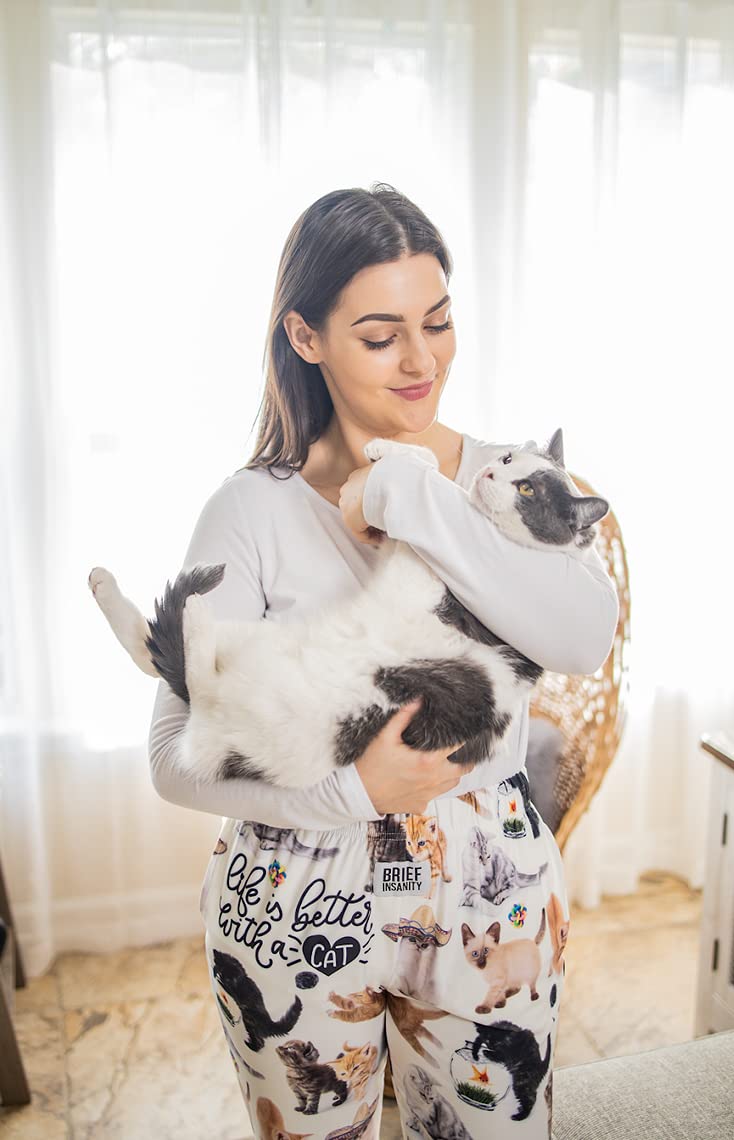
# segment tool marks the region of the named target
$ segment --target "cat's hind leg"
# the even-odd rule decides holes
[[[114,575],[103,567],[94,567],[88,577],[88,584],[97,603],[107,619],[116,637],[143,672],[156,677],[161,677],[152,661],[150,653],[145,644],[145,640],[150,634],[148,622],[134,603],[121,592]]]
[[[183,609],[182,626],[184,647],[186,684],[192,701],[197,699],[201,700],[213,695],[217,677],[216,652],[216,628],[209,603],[201,595],[194,593],[187,598]]]

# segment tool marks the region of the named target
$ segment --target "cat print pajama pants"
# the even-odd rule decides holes
[[[202,887],[201,904],[210,980],[227,1043],[257,1140],[310,1136],[317,1140],[378,1140],[385,1064],[389,1052],[404,1137],[437,1140],[550,1140],[552,1108],[552,1066],[565,968],[562,956],[570,922],[561,856],[555,838],[532,805],[525,767],[510,778],[463,796],[431,801],[425,815],[395,815],[330,831],[278,829],[250,821],[225,820]]]

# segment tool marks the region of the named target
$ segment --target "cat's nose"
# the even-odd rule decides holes
[[[493,472],[489,471],[490,472],[485,473],[485,477],[491,479],[493,478]]]

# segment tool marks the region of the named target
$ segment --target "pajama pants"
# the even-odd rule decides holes
[[[251,821],[225,820],[202,887],[201,906],[210,979],[226,1040],[256,1137],[261,1140],[307,1135],[317,1140],[378,1140],[385,1061],[389,1054],[404,1137],[438,1140],[550,1140],[552,1108],[552,1066],[565,968],[562,956],[570,922],[561,856],[555,838],[532,805],[525,767],[508,779],[460,797],[430,801],[425,815],[396,814],[330,831],[278,829]]]

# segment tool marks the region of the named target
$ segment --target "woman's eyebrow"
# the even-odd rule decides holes
[[[406,318],[402,315],[380,313],[372,313],[364,316],[353,322],[350,327],[368,320],[375,320],[399,322],[404,322]],[[450,300],[450,296],[447,293],[443,298],[426,311],[425,316],[429,315],[441,307],[445,302]]]

